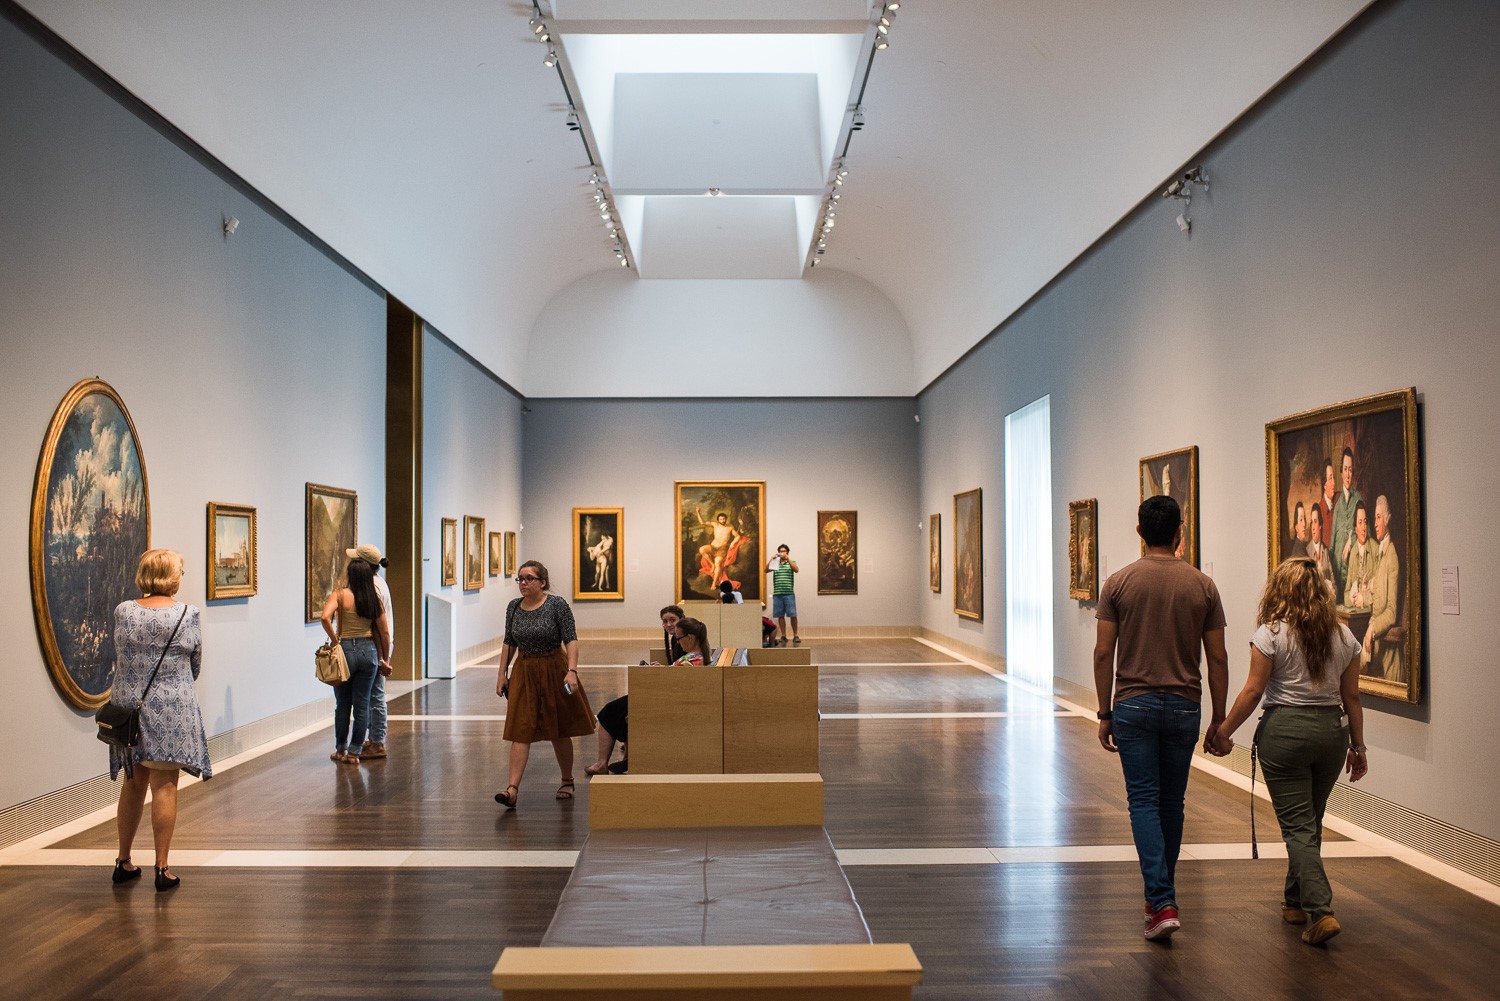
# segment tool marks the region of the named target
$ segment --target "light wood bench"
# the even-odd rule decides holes
[[[908,944],[874,944],[823,827],[822,778],[818,775],[719,775],[643,776],[597,776],[590,785],[590,835],[541,948],[505,948],[493,970],[492,983],[508,1001],[683,1001],[705,997],[752,1001],[909,1001],[923,968]],[[626,944],[604,947],[580,945],[607,935]]]

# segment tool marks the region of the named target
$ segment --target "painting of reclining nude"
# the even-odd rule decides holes
[[[677,601],[713,600],[719,597],[719,585],[727,579],[746,601],[760,601],[764,592],[764,564],[767,558],[764,539],[765,481],[677,481],[674,485],[676,504],[677,547],[676,558]]]
[[[1339,618],[1362,644],[1361,692],[1417,704],[1421,697],[1422,552],[1416,391],[1410,388],[1296,414],[1267,424],[1268,530],[1268,564],[1271,568],[1290,556],[1312,559],[1336,596]]]

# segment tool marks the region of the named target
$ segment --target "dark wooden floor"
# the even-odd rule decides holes
[[[1276,911],[1284,862],[1184,860],[1178,872],[1185,929],[1169,947],[1150,945],[1139,937],[1140,878],[1133,861],[848,866],[848,873],[878,941],[911,941],[927,969],[923,999],[1498,997],[1491,969],[1500,953],[1500,909],[1387,858],[1334,858],[1328,862],[1345,934],[1320,950],[1303,946]],[[181,890],[158,896],[147,882],[113,890],[104,867],[0,866],[0,906],[13,935],[0,998],[465,998],[489,996],[487,973],[503,945],[538,943],[567,876],[566,868],[462,866],[317,868],[289,864],[255,868],[183,865]],[[863,664],[822,670],[822,749],[830,835],[841,850],[948,849],[1128,845],[1130,837],[1117,761],[1096,746],[1093,723],[911,640],[818,642],[814,654],[820,663]],[[184,790],[174,850],[541,851],[578,848],[586,837],[587,785],[571,805],[551,799],[559,776],[549,748],[538,746],[513,814],[492,803],[505,750],[497,719],[392,720],[389,760],[349,769],[328,762],[331,732],[301,740]],[[1195,771],[1189,793],[1186,840],[1194,845],[1248,841],[1246,794]],[[392,716],[499,716],[492,669],[473,669],[391,702]],[[582,676],[596,708],[622,688],[624,669],[592,666]],[[638,659],[633,644],[585,644],[583,663],[605,665]],[[113,825],[107,823],[61,842],[56,848],[113,849]],[[592,755],[592,741],[579,741],[577,775]],[[144,825],[135,857],[149,859],[149,823]]]

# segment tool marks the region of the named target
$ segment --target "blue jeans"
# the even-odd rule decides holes
[[[1145,886],[1145,899],[1153,910],[1175,902],[1175,869],[1182,841],[1185,794],[1194,750],[1198,740],[1201,706],[1184,698],[1161,692],[1152,692],[1114,703],[1113,732],[1124,774],[1133,836]]]
[[[797,617],[797,607],[794,594],[773,594],[773,618]]]
[[[373,639],[369,638],[343,639],[341,644],[350,672],[350,678],[335,687],[335,731],[336,749],[358,754],[364,741],[368,725],[370,706],[370,695],[374,679],[378,673],[378,657]],[[350,731],[351,711],[353,727]]]
[[[368,740],[373,743],[384,744],[387,736],[387,709],[385,691],[385,677],[377,671],[373,681],[370,699],[369,726]]]

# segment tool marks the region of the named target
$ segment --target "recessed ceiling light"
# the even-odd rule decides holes
[[[544,66],[549,68],[554,67],[557,63],[558,59],[556,51],[550,48],[544,62]]]

